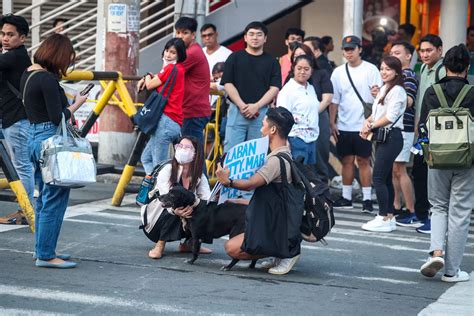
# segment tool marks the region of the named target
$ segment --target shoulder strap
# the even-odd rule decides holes
[[[45,70],[36,70],[34,71],[33,71],[27,79],[23,88],[22,102],[25,107],[25,94],[28,83],[30,80],[36,73],[42,72]]]
[[[287,174],[286,170],[286,166],[282,157],[282,156],[277,155],[275,156],[279,159],[280,165],[280,170],[282,182],[284,184],[288,184]]]
[[[422,64],[421,68],[420,69],[420,75],[423,73],[427,66],[425,65],[427,64]]]
[[[447,108],[448,106],[448,104],[445,96],[443,92],[440,84],[434,84],[433,87],[434,90],[440,103],[441,108]]]
[[[465,84],[459,93],[454,102],[452,106],[452,108],[458,108],[466,96],[473,86],[469,85],[470,84]]]
[[[175,81],[176,81],[177,73],[177,67],[178,66],[174,65],[170,74],[166,80],[161,91],[162,91],[162,95],[167,97],[171,94],[171,90],[173,89]],[[166,89],[169,85],[169,89],[167,91]],[[170,82],[171,80],[171,84],[170,86]],[[166,92],[166,96],[165,94]]]
[[[16,97],[21,100],[22,99],[21,94],[13,85],[14,84],[11,84],[7,79],[6,81],[9,88]]]
[[[444,66],[442,62],[437,68],[435,74],[435,79],[436,83],[439,82],[440,78],[439,79],[439,74],[443,66]]]
[[[350,75],[348,64],[347,62],[345,65],[345,68],[347,75],[352,87],[360,101],[361,101],[362,105],[366,104],[365,103],[365,102],[359,93],[354,84]]]

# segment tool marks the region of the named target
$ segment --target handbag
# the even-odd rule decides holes
[[[372,104],[368,102],[365,102],[359,93],[354,84],[350,75],[349,68],[348,70],[348,65],[347,62],[345,66],[346,72],[352,87],[356,94],[362,104],[364,111],[364,117],[367,118],[372,114]]]
[[[171,94],[176,80],[177,74],[177,68],[175,64],[170,74],[166,80],[160,92],[157,92],[155,88],[151,94],[145,102],[141,110],[134,116],[134,120],[137,125],[142,132],[148,135],[152,134],[156,130],[159,121],[162,115],[170,94]],[[168,90],[165,89],[169,86]],[[167,94],[165,95],[166,90]]]
[[[96,165],[90,143],[87,139],[80,137],[72,128],[68,128],[63,113],[61,122],[56,134],[42,142],[42,149],[40,155],[40,163],[43,181],[46,184],[55,186],[72,188],[89,184],[96,182]]]

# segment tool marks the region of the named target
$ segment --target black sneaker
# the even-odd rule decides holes
[[[361,212],[364,213],[372,214],[373,212],[373,204],[371,200],[364,200],[362,203],[362,208]]]
[[[408,209],[403,207],[404,208],[398,209],[394,209],[394,216],[398,219],[407,218],[405,217],[410,217],[412,214]]]
[[[333,207],[339,208],[342,209],[348,209],[352,208],[352,201],[346,199],[342,197],[340,198],[334,202]]]

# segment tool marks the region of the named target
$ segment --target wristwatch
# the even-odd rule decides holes
[[[223,186],[227,187],[232,187],[233,183],[233,179],[229,179],[229,183],[226,185]]]

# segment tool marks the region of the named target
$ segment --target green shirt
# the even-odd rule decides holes
[[[429,66],[422,65],[420,73],[420,77],[417,97],[416,98],[416,117],[420,117],[423,98],[426,91],[430,86],[436,83],[436,71],[440,66],[441,68],[438,74],[439,78],[437,78],[439,80],[446,76],[446,70],[442,65],[443,61],[443,57],[436,62],[432,68],[427,67]]]

